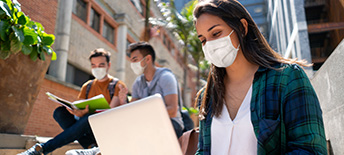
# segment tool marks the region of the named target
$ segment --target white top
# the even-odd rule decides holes
[[[252,86],[251,86],[245,97],[245,98],[240,107],[234,120],[232,121],[226,108],[225,103],[222,109],[221,116],[219,117],[214,117],[212,121],[211,128],[211,154],[214,155],[257,155],[257,141],[251,121],[250,105],[251,99],[252,90]]]

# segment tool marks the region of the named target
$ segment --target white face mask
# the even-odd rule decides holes
[[[207,41],[205,45],[203,46],[202,47],[206,60],[213,64],[217,67],[227,67],[231,65],[234,61],[237,55],[240,45],[240,43],[237,48],[235,48],[231,41],[230,36],[234,31],[233,29],[232,31],[228,36],[214,40],[210,41]]]
[[[92,68],[92,73],[95,78],[99,80],[103,79],[107,74],[106,68],[104,67],[100,68]]]
[[[132,62],[131,64],[131,68],[136,75],[141,75],[146,67],[147,66],[146,64],[143,68],[141,65],[141,62],[146,58],[144,57],[141,61],[137,62]]]

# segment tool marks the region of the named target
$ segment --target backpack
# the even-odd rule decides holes
[[[178,99],[179,111],[180,111],[184,126],[183,133],[187,131],[192,130],[194,127],[194,123],[190,116],[188,111],[186,110],[182,110],[182,105],[183,107],[180,96],[180,91],[177,78],[175,78],[177,82]]]
[[[182,106],[179,92],[179,87],[177,83],[178,95],[178,99],[179,111],[180,111],[184,126],[183,133],[190,130],[194,128],[194,123],[190,116],[188,111],[186,110],[182,110]]]
[[[194,124],[193,121],[190,116],[187,110],[182,110],[183,105],[182,104],[180,95],[180,91],[177,78],[176,78],[172,72],[173,71],[168,70],[164,70],[164,72],[167,71],[167,72],[171,72],[175,79],[177,83],[177,87],[178,105],[179,106],[178,111],[180,112],[182,119],[184,127],[183,131],[182,131],[183,133],[194,128]]]
[[[108,88],[111,100],[113,98],[114,92],[115,87],[118,81],[118,80],[117,78],[113,78],[111,82],[109,83]],[[92,81],[88,83],[86,89],[86,99],[88,99],[88,95],[93,82],[94,82],[94,80],[90,80]]]

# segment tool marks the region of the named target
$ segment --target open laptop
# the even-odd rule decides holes
[[[182,153],[175,133],[169,117],[164,103],[160,94],[156,94],[143,99],[129,103],[125,105],[108,110],[101,113],[95,114],[89,117],[89,122],[102,155],[111,155],[115,154],[122,155],[181,155]]]

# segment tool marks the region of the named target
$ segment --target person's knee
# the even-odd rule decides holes
[[[62,118],[66,117],[66,112],[69,113],[66,109],[65,107],[61,106],[59,107],[54,110],[53,117],[56,121],[58,121]]]

